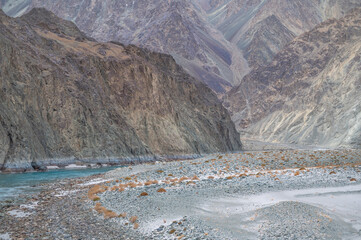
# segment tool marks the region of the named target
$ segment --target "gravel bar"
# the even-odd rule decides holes
[[[20,204],[16,202],[3,204],[0,214],[1,225],[0,232],[0,239],[361,239],[361,150],[272,150],[270,151],[246,152],[227,154],[213,154],[194,160],[150,163],[115,169],[105,174],[84,178],[64,180],[56,183],[47,184],[42,192],[31,197],[24,203]]]

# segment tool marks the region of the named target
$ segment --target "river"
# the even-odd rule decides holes
[[[107,172],[120,166],[115,167],[90,168],[72,169],[59,169],[51,170],[44,172],[13,173],[11,174],[0,174],[0,201],[8,200],[9,199],[13,199],[20,195],[25,194],[30,194],[38,192],[41,190],[41,184],[56,181],[67,178],[71,178],[84,177],[92,175]]]

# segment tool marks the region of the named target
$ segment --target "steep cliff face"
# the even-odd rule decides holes
[[[1,169],[30,169],[49,162],[65,163],[90,159],[119,159],[139,156],[196,154],[210,152],[239,150],[241,146],[238,135],[227,112],[222,106],[213,92],[202,83],[192,78],[179,67],[171,56],[144,50],[134,46],[126,46],[116,43],[99,43],[80,32],[74,24],[58,18],[53,14],[44,9],[33,9],[28,14],[16,19],[10,18],[0,11],[0,165]]]
[[[226,97],[225,105],[229,107],[238,128],[249,137],[269,141],[287,142],[313,144],[334,147],[342,146],[351,147],[361,147],[361,70],[361,9],[357,8],[345,17],[338,20],[332,19],[321,24],[309,32],[303,34],[290,43],[279,53],[275,57],[272,63],[267,66],[256,69],[246,76],[238,87],[232,89]]]

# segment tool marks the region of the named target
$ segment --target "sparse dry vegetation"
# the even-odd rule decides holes
[[[88,198],[91,200],[96,201],[100,200],[100,197],[96,195],[96,194],[105,192],[107,188],[103,186],[98,185],[94,185],[93,187],[89,189],[88,194]]]
[[[142,196],[148,196],[149,194],[147,192],[143,192],[139,195]]]
[[[134,229],[138,229],[139,228],[139,224],[138,223],[134,223],[133,227]]]
[[[162,193],[166,192],[167,191],[163,188],[161,188],[157,190],[157,192]]]
[[[131,223],[135,223],[137,221],[138,217],[136,216],[132,216],[129,220]]]

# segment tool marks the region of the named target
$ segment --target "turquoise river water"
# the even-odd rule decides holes
[[[92,175],[107,172],[120,166],[115,167],[105,167],[99,168],[65,169],[61,169],[51,170],[44,172],[15,173],[11,174],[0,174],[0,202],[8,199],[12,199],[22,194],[30,194],[35,193],[41,190],[41,186],[39,184],[52,182],[67,178],[71,178],[84,177]]]

